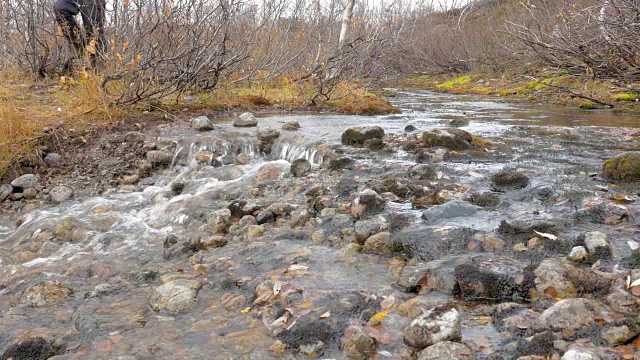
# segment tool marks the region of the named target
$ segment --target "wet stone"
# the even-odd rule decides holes
[[[455,269],[460,265],[468,263],[471,259],[477,255],[466,254],[464,255],[448,255],[425,263],[421,262],[411,266],[404,266],[400,271],[397,278],[397,285],[405,291],[410,292],[417,292],[439,290],[451,294],[457,283],[454,273]]]
[[[510,170],[506,170],[493,175],[491,179],[494,190],[502,192],[512,190],[523,189],[529,185],[529,178],[525,175],[516,171]]]
[[[410,124],[410,125],[405,126],[404,131],[410,133],[408,132],[413,132],[417,130],[417,128],[413,125]]]
[[[562,331],[567,336],[576,331],[596,325],[596,318],[602,314],[604,310],[603,306],[597,301],[583,298],[569,298],[558,302],[543,312],[534,325],[534,329],[538,331],[550,330],[553,331]]]
[[[297,159],[292,162],[291,167],[291,174],[295,177],[303,177],[310,173],[311,171],[311,164],[307,159],[301,158],[302,159]]]
[[[257,224],[260,225],[268,223],[274,222],[276,218],[274,213],[271,211],[267,209],[268,210],[263,210],[258,213],[256,217]]]
[[[584,241],[589,254],[594,255],[601,259],[607,259],[611,258],[611,246],[608,240],[606,235],[597,231],[593,231],[595,232],[590,232],[585,235],[585,239]]]
[[[12,194],[14,189],[12,185],[8,184],[3,184],[1,185],[0,186],[0,202],[1,202],[5,200]]]
[[[586,249],[582,246],[575,246],[571,251],[567,257],[568,260],[576,262],[583,262],[587,260],[589,256]]]
[[[64,347],[62,343],[58,344],[51,340],[46,339],[42,337],[33,337],[14,344],[10,345],[0,357],[3,360],[33,360],[48,359],[60,354],[64,353]]]
[[[256,182],[265,182],[278,179],[285,173],[290,171],[290,165],[281,163],[268,163],[259,168],[255,178]]]
[[[488,208],[497,208],[500,203],[500,197],[496,194],[489,192],[478,194],[471,194],[467,200],[470,203],[477,206]]]
[[[14,188],[23,189],[32,188],[39,182],[39,178],[36,175],[32,174],[26,174],[14,179],[11,183],[11,184]]]
[[[161,165],[167,165],[171,164],[174,155],[170,152],[165,150],[153,150],[146,153],[147,162],[148,160],[152,164],[156,166]]]
[[[476,358],[472,350],[462,344],[449,341],[444,341],[428,347],[418,353],[418,360],[475,360]]]
[[[299,352],[311,358],[316,358],[321,356],[324,354],[325,344],[324,342],[320,341],[318,341],[318,342],[314,344],[302,345],[299,347]]]
[[[370,336],[365,333],[361,328],[354,326],[350,326],[345,330],[345,334],[340,341],[343,353],[348,359],[355,360],[363,360],[367,359],[375,353],[376,347],[376,341]]]
[[[412,321],[404,330],[404,341],[407,345],[420,350],[443,341],[455,341],[461,339],[461,318],[459,312],[453,307],[447,305],[443,305],[432,309]]]
[[[71,198],[73,194],[73,190],[69,187],[63,185],[61,186],[57,186],[52,189],[49,193],[51,200],[52,201],[56,203],[60,203],[65,201]]]
[[[578,267],[572,262],[562,259],[546,259],[534,270],[536,291],[539,296],[550,293],[556,296],[552,297],[570,298],[587,294],[595,296],[601,296],[607,294],[611,285],[610,281],[597,275],[590,269],[586,269]]]
[[[23,197],[26,199],[35,199],[38,195],[38,190],[34,188],[28,188],[23,191]]]
[[[533,285],[532,274],[526,272],[523,265],[519,262],[506,258],[480,258],[475,258],[469,263],[458,266],[455,271],[455,276],[460,297],[466,300],[525,300],[529,298],[529,290]]]
[[[433,165],[427,164],[419,164],[410,168],[408,172],[409,177],[413,179],[420,180],[433,180],[436,176],[436,169]]]
[[[250,163],[251,161],[251,156],[247,154],[242,153],[242,154],[237,155],[234,160],[234,163],[237,165],[246,165]]]
[[[198,280],[187,280],[179,279],[163,284],[155,289],[148,302],[151,308],[156,311],[164,310],[170,313],[181,313],[189,311],[195,305],[198,291],[203,286]]]
[[[331,158],[327,163],[327,168],[330,170],[338,170],[349,169],[353,168],[355,162],[356,161],[351,158],[347,157],[340,157],[336,158]]]
[[[213,125],[208,117],[204,116],[201,116],[191,119],[191,124],[192,128],[198,131],[208,131],[214,129]]]
[[[377,126],[371,126],[373,127],[351,128],[346,130],[342,135],[341,140],[343,145],[356,146],[363,146],[367,140],[378,139],[382,139],[384,135],[384,131],[381,127]]]
[[[360,194],[353,202],[351,208],[351,214],[354,219],[359,219],[368,216],[377,214],[383,211],[385,207],[385,200],[377,193],[373,190],[369,189],[364,189]]]
[[[561,360],[601,360],[601,358],[593,351],[589,349],[573,347],[568,350],[562,357]]]
[[[295,121],[288,121],[284,123],[282,127],[282,130],[287,131],[296,131],[300,129],[300,125],[299,122]]]
[[[356,239],[359,243],[363,244],[369,237],[387,229],[387,224],[384,220],[384,218],[375,217],[375,218],[363,220],[356,221],[354,228]]]
[[[364,246],[364,251],[382,255],[387,257],[391,257],[394,253],[396,249],[393,243],[390,239],[390,232],[382,232],[371,236],[365,241]]]
[[[235,119],[234,118],[233,126],[236,127],[254,127],[258,125],[258,122],[254,115],[248,112],[245,112]]]
[[[261,152],[267,155],[271,154],[272,147],[275,140],[280,136],[280,132],[274,129],[266,128],[264,129],[259,129],[257,133],[258,141],[258,147]]]
[[[57,282],[48,281],[31,286],[26,289],[20,296],[19,302],[23,304],[35,307],[46,306],[46,305],[63,303],[67,298],[73,294],[73,290],[64,284]]]
[[[432,223],[443,220],[459,217],[466,217],[471,216],[477,212],[478,208],[464,201],[458,200],[453,200],[441,205],[431,207],[422,213],[422,219],[430,223]]]
[[[602,167],[602,173],[603,177],[614,180],[625,181],[635,181],[640,180],[640,153],[635,152],[620,155],[606,161],[604,163]]]
[[[470,149],[472,144],[472,135],[464,130],[453,128],[448,128],[444,129],[436,129],[422,133],[422,147],[442,147],[457,151]]]

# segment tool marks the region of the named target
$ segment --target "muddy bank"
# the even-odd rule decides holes
[[[636,280],[640,277],[637,235],[638,187],[633,183],[615,184],[600,173],[604,161],[640,144],[629,128],[592,126],[556,126],[556,122],[589,125],[603,119],[500,102],[490,98],[457,97],[421,92],[408,92],[393,100],[404,114],[379,117],[327,115],[252,117],[209,123],[203,118],[186,123],[165,125],[154,133],[126,131],[116,147],[142,165],[130,168],[130,184],[120,180],[98,194],[78,194],[57,204],[19,199],[34,206],[0,214],[0,348],[6,358],[36,354],[44,358],[332,358],[463,359],[573,358],[616,359],[635,354],[640,329]]]

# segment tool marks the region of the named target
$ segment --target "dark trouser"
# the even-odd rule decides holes
[[[92,67],[95,67],[97,58],[103,54],[105,50],[104,28],[105,10],[105,0],[56,0],[54,7],[55,18],[57,22],[61,27],[64,35],[73,46],[76,57],[80,56],[86,45],[93,40],[94,51],[90,53],[90,59]],[[86,35],[87,37],[83,36],[82,32],[74,18],[79,12],[81,15]]]

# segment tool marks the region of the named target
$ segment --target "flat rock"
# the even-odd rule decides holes
[[[536,291],[540,297],[546,294],[552,297],[569,298],[580,296],[587,294],[595,296],[602,296],[608,293],[611,286],[610,280],[602,277],[592,271],[591,269],[578,267],[570,261],[563,259],[547,259],[542,261],[536,270],[534,270]]]
[[[54,304],[59,304],[65,301],[73,292],[71,288],[62,283],[50,281],[46,281],[32,286],[26,289],[20,296],[20,303],[31,306],[36,307]]]
[[[39,179],[36,175],[32,174],[25,174],[15,179],[11,182],[11,184],[14,188],[23,189],[31,188],[35,186],[39,181]]]
[[[596,325],[596,319],[603,314],[604,308],[597,301],[583,298],[572,298],[559,301],[543,312],[534,324],[534,330],[541,331],[549,330],[554,331],[561,331],[567,335],[582,329]]]
[[[460,293],[459,296],[463,299],[468,301],[477,300],[524,300],[529,299],[529,289],[533,286],[532,275],[525,272],[524,264],[512,259],[501,257],[476,257],[469,262],[461,265],[456,268],[454,273]]]
[[[462,344],[449,341],[444,341],[428,347],[418,353],[418,360],[475,360],[476,358],[472,350]]]
[[[459,200],[453,200],[441,205],[433,206],[429,208],[422,213],[422,219],[430,223],[453,218],[470,216],[474,214],[478,211],[477,207],[465,201]]]
[[[459,266],[469,262],[478,255],[474,254],[465,254],[463,255],[449,255],[427,262],[421,262],[414,265],[404,266],[399,274],[397,281],[397,285],[404,290],[408,292],[419,292],[425,290],[438,290],[446,293],[451,294],[457,283],[454,273],[455,269]]]
[[[253,114],[248,112],[245,112],[235,119],[234,118],[233,126],[236,127],[254,127],[258,125],[258,121],[257,120]]]

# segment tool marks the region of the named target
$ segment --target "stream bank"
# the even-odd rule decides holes
[[[191,127],[201,122],[170,123],[152,131],[127,131],[105,144],[134,159],[130,184],[118,182],[98,193],[79,193],[57,204],[20,200],[35,205],[0,214],[0,346],[6,359],[35,353],[56,359],[247,358],[314,358],[444,359],[590,358],[612,359],[636,356],[639,300],[625,281],[639,279],[637,239],[638,187],[612,184],[599,175],[603,161],[640,146],[634,118],[607,114],[588,114],[561,108],[505,102],[496,98],[400,90],[392,102],[404,113],[380,116],[300,115],[257,117],[250,127],[238,127],[238,119],[220,119],[201,131]]]

